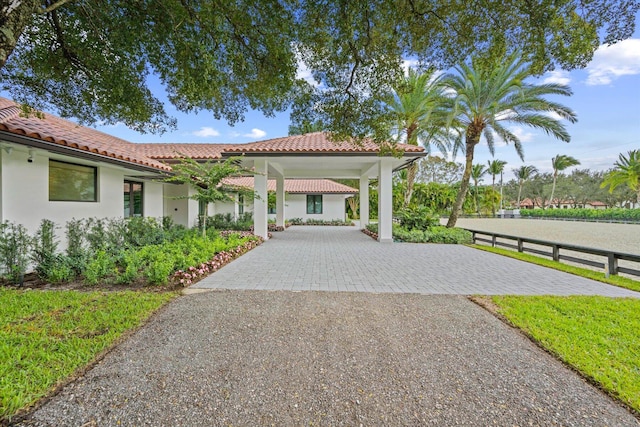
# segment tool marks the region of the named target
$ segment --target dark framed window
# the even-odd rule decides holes
[[[307,195],[307,214],[322,214],[322,195]]]
[[[276,207],[268,207],[268,214],[274,214],[278,213],[276,211]]]
[[[49,201],[56,201],[97,202],[97,168],[95,167],[64,162],[53,160],[49,160]]]
[[[139,217],[143,216],[143,184],[139,182],[128,181],[124,181],[124,218],[133,217]]]
[[[205,202],[201,200],[199,200],[198,203],[198,213],[199,217],[205,216],[206,207],[207,207]]]
[[[238,214],[240,215],[244,214],[244,194],[239,194],[238,197]]]

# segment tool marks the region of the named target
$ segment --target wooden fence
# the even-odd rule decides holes
[[[490,243],[493,247],[500,246],[514,249],[520,252],[527,252],[549,257],[556,261],[568,261],[602,269],[604,269],[606,275],[615,275],[622,273],[640,277],[640,270],[637,269],[619,266],[619,260],[623,260],[633,262],[640,265],[640,255],[622,253],[574,245],[529,238],[526,238],[496,233],[468,229],[472,234],[474,243],[481,242]],[[569,251],[599,256],[606,258],[603,262],[596,261],[565,254],[561,254],[561,251]],[[551,252],[546,251],[539,249],[525,246],[525,244],[537,245],[551,248]],[[498,241],[498,238],[515,242],[516,244]],[[479,237],[477,236],[487,236],[490,238]]]

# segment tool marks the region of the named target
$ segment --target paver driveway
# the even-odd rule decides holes
[[[640,297],[640,293],[630,291],[554,270],[459,245],[413,244],[406,243],[380,244],[353,227],[295,226],[284,232],[275,233],[272,239],[193,286],[195,288],[346,291],[437,294],[485,294],[489,295],[506,294],[544,294],[569,295],[573,294]]]

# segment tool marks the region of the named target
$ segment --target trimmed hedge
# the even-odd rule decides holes
[[[393,228],[392,232],[394,241],[412,243],[432,243],[455,244],[468,244],[472,243],[472,233],[464,229],[458,228],[449,228],[442,226],[436,226],[430,227],[426,230],[422,230],[416,229],[408,230],[397,224],[393,224]],[[366,228],[368,232],[368,234],[377,239],[378,224],[369,224]]]
[[[520,210],[521,217],[538,218],[556,218],[565,219],[588,220],[604,220],[627,221],[640,222],[640,209],[630,209],[614,208],[601,210],[595,209],[552,209],[524,209]]]

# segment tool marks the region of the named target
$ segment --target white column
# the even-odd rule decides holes
[[[390,158],[380,158],[378,166],[378,241],[384,243],[389,243],[393,242],[392,233],[392,207],[393,203],[392,198],[392,163]]]
[[[268,238],[268,196],[267,192],[268,170],[268,164],[267,160],[262,159],[254,161],[255,174],[254,179],[254,190],[255,194],[254,201],[254,210],[253,214],[254,218],[254,234],[263,237],[266,241]]]
[[[365,228],[369,223],[369,178],[367,175],[364,175],[360,177],[359,193],[360,223],[360,228]]]
[[[284,227],[285,215],[285,206],[284,199],[285,201],[284,180],[285,180],[283,175],[277,175],[276,178],[276,225],[279,227]]]

